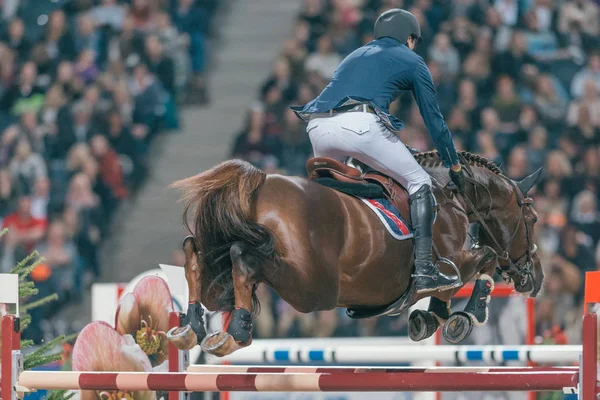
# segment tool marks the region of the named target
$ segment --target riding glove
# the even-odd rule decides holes
[[[464,174],[462,168],[458,171],[455,171],[451,169],[449,170],[449,174],[452,181],[455,185],[457,189],[460,194],[464,194],[465,192],[465,185],[466,187]]]

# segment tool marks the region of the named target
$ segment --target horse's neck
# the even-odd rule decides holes
[[[509,202],[513,194],[513,188],[503,177],[481,167],[471,167],[474,175],[474,179],[477,180],[478,184],[467,184],[467,195],[469,199],[477,209],[478,212],[484,216],[488,215],[493,211],[502,211]],[[471,222],[477,222],[477,219],[474,215]]]

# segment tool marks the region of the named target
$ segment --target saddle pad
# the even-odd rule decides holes
[[[404,221],[396,208],[389,202],[387,198],[383,197],[383,198],[374,199],[358,198],[362,201],[375,213],[386,228],[392,237],[398,240],[405,240],[413,237],[413,233],[409,225]]]

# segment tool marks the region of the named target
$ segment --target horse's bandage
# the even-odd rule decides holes
[[[203,319],[204,311],[201,304],[198,301],[188,304],[188,309],[184,321],[184,325],[190,325],[192,329],[197,336],[199,341],[203,339],[206,335],[206,332]]]
[[[231,335],[237,343],[246,343],[251,340],[252,322],[252,317],[251,313],[247,310],[242,308],[235,308],[231,313],[230,320],[227,329],[227,333]]]

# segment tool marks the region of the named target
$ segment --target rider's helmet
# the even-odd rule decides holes
[[[412,37],[417,41],[417,45],[421,40],[421,31],[419,23],[413,14],[405,10],[396,8],[388,10],[381,14],[375,22],[374,31],[375,40],[384,37],[390,37],[402,42],[400,43],[406,44],[409,37]]]

